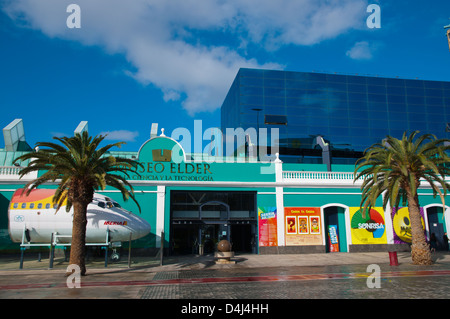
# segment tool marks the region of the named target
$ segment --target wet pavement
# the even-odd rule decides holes
[[[48,269],[49,264],[48,259],[38,260],[32,256],[26,256],[23,269],[19,269],[19,259],[15,256],[0,256],[0,299],[132,299],[211,300],[263,300],[322,299],[326,298],[339,299],[444,299],[450,298],[450,253],[433,253],[435,263],[430,266],[415,266],[411,264],[410,253],[398,253],[399,266],[390,266],[388,253],[346,253],[291,255],[238,255],[234,258],[235,264],[215,264],[213,256],[186,256],[165,258],[162,267],[159,259],[148,257],[133,257],[129,266],[126,260],[119,263],[110,263],[105,267],[103,258],[92,260],[87,263],[87,275],[79,278],[80,288],[67,288],[78,284],[74,276],[66,278],[65,273],[68,263],[62,258],[56,258],[52,269]],[[181,312],[184,302],[175,310]]]

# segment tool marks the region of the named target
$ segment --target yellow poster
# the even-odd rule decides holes
[[[393,227],[394,243],[398,244],[403,243],[412,243],[411,224],[409,215],[409,211],[407,207],[406,207],[395,209],[394,207],[392,210]],[[421,206],[420,210],[422,225],[422,227],[425,227],[423,218],[424,214],[423,208]]]
[[[381,208],[373,208],[368,211],[364,217],[361,212],[359,207],[350,207],[349,210],[350,211],[351,227],[352,244],[358,245],[359,244],[387,244],[386,230],[384,216],[384,210]]]

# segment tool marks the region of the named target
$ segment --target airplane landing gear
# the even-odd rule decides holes
[[[120,261],[120,253],[114,248],[110,258],[111,258],[112,263],[113,262],[117,262]]]
[[[120,251],[122,246],[121,243],[122,242],[112,242],[111,244],[112,252],[110,258],[110,259],[112,262],[116,262],[120,261],[121,255]]]

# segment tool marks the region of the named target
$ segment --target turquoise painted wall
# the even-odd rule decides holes
[[[236,187],[190,187],[189,179],[202,181],[203,180],[219,182],[224,181],[257,182],[275,182],[275,166],[267,163],[186,163],[184,159],[184,152],[179,144],[170,138],[155,138],[148,141],[142,146],[138,155],[138,161],[144,165],[138,171],[144,178],[140,179],[135,175],[131,177],[131,182],[139,180],[163,180],[182,181],[187,182],[185,186],[166,186],[164,229],[167,242],[170,237],[170,195],[173,190],[224,191],[252,191],[257,192],[257,207],[268,207],[273,208],[277,206],[274,187],[263,188],[259,187],[242,188]],[[359,188],[343,188],[284,187],[284,207],[320,207],[332,203],[340,204],[352,207],[359,207],[361,198],[361,192]],[[130,200],[125,202],[120,193],[114,192],[109,188],[103,193],[121,204],[124,208],[137,214],[147,220],[152,228],[151,234],[133,243],[133,247],[146,248],[152,248],[156,247],[157,197],[157,186],[137,185],[135,189],[136,198],[141,206],[142,210],[139,214],[136,204]],[[7,209],[14,190],[23,186],[23,184],[7,183],[0,186],[0,250],[18,249],[20,245],[11,243],[8,232]],[[318,164],[283,164],[283,171],[326,171],[326,165]],[[433,198],[431,190],[419,190],[421,207],[431,204],[440,205],[440,198]],[[353,172],[354,165],[332,165],[333,171]],[[377,204],[381,206],[381,197]]]

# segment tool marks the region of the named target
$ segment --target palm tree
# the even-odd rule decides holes
[[[413,264],[422,265],[432,263],[430,250],[426,240],[421,220],[418,190],[421,182],[429,183],[435,197],[439,194],[443,206],[445,206],[445,197],[450,186],[444,179],[450,175],[450,158],[447,153],[450,149],[447,139],[437,139],[434,135],[426,134],[415,139],[419,132],[415,131],[408,136],[405,131],[401,140],[389,136],[380,143],[374,144],[365,151],[364,156],[357,161],[355,169],[355,181],[363,177],[361,206],[362,212],[375,205],[377,198],[384,194],[383,203],[384,210],[389,200],[391,207],[398,207],[401,199],[403,205],[407,204],[410,216],[412,239],[411,253]]]
[[[36,152],[31,152],[18,157],[14,162],[31,159],[29,165],[20,171],[20,177],[34,171],[40,171],[44,174],[26,184],[27,194],[33,189],[47,182],[57,182],[58,186],[53,197],[53,203],[57,205],[57,210],[66,203],[67,213],[73,205],[73,219],[72,238],[69,264],[79,265],[82,276],[86,274],[85,259],[85,242],[87,219],[87,207],[92,201],[95,190],[104,190],[107,184],[121,191],[124,200],[133,199],[140,208],[134,196],[133,189],[124,176],[129,177],[128,172],[137,173],[138,162],[125,158],[108,156],[107,152],[113,147],[120,147],[124,142],[107,145],[96,150],[106,136],[90,137],[86,131],[73,137],[53,137],[64,145],[47,142],[40,142],[36,144],[39,148]]]

